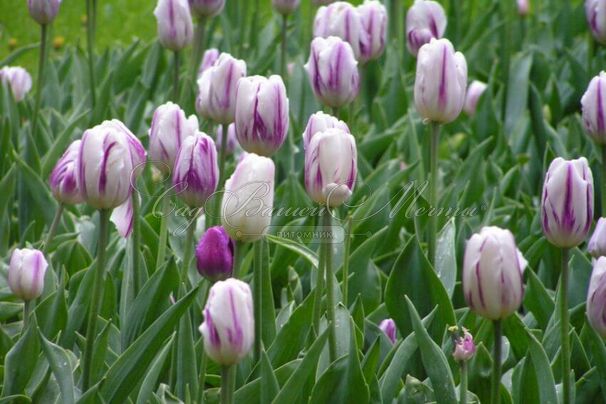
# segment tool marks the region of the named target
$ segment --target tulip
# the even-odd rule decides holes
[[[305,152],[305,184],[308,195],[314,202],[331,207],[341,206],[351,195],[357,177],[357,154],[355,138],[350,134],[340,129],[333,128],[314,134]]]
[[[230,55],[226,53],[222,53],[213,65],[204,70],[198,81],[199,93],[196,103],[196,109],[200,115],[221,124],[228,124],[233,122],[235,117],[235,107],[237,83],[239,79],[246,76],[246,63],[242,60],[235,59]]]
[[[42,252],[38,250],[24,248],[26,249],[15,249],[11,256],[8,272],[8,285],[14,295],[25,301],[29,301],[37,298],[42,294],[44,285],[44,277],[48,264]]]
[[[606,255],[606,218],[599,218],[595,228],[592,236],[589,241],[588,246],[588,251],[590,255],[597,259],[598,258]]]
[[[30,16],[37,22],[42,25],[50,24],[55,18],[59,10],[61,0],[27,0],[28,8]]]
[[[600,145],[606,145],[606,72],[602,71],[599,75],[593,78],[581,100],[583,121],[586,132]]]
[[[576,246],[584,241],[590,229],[593,215],[593,177],[587,161],[584,157],[568,161],[558,157],[552,161],[545,178],[542,199],[542,225],[545,236],[553,244],[562,248],[568,248]]]
[[[596,41],[602,44],[606,44],[606,1],[602,0],[585,0],[585,11],[587,20],[592,33]]]
[[[530,10],[529,0],[517,0],[517,8],[518,14],[522,17],[524,17],[528,15]]]
[[[456,119],[464,106],[467,81],[467,66],[465,58],[460,52],[455,52],[451,43],[446,39],[432,39],[430,43],[423,46],[420,50],[418,55],[414,94],[415,105],[420,115],[426,120],[439,123],[448,123]]]
[[[283,144],[288,132],[289,118],[289,103],[286,93],[286,89],[280,76],[272,75],[269,79],[261,76],[253,76],[240,79],[237,86],[235,116],[236,136],[242,148],[248,152],[266,156],[270,156],[278,150]]]
[[[215,64],[219,57],[220,53],[217,48],[212,48],[205,51],[203,55],[202,60],[198,72],[198,79],[202,74],[203,72]]]
[[[200,207],[204,206],[209,197],[214,193],[217,187],[219,176],[216,147],[213,140],[204,133],[200,132],[197,135],[186,138],[176,157],[172,180],[175,192],[186,204],[192,207]]]
[[[474,116],[476,111],[478,102],[480,98],[488,86],[484,83],[476,80],[471,83],[468,88],[463,109],[469,116]]]
[[[299,6],[300,0],[272,0],[272,4],[275,9],[279,13],[283,15],[287,15],[293,13]]]
[[[379,325],[379,329],[386,335],[393,345],[395,343],[397,339],[396,331],[397,333],[396,325],[394,320],[390,318],[386,319],[384,319]]]
[[[68,148],[56,164],[50,175],[49,181],[51,190],[54,197],[60,202],[66,204],[77,204],[83,202],[78,183],[76,163],[81,144],[81,140],[76,140],[70,144]]]
[[[234,243],[222,226],[216,226],[208,229],[202,237],[197,245],[195,253],[197,261],[197,268],[199,273],[213,282],[226,279],[232,276],[234,261]]]
[[[191,9],[192,14],[199,18],[202,17],[213,17],[219,14],[223,9],[225,5],[225,0],[189,0],[189,5]]]
[[[413,56],[417,56],[418,52],[423,45],[430,42],[431,39],[438,39],[442,38],[446,29],[447,23],[446,15],[441,5],[437,1],[421,0],[416,0],[412,7],[408,10],[406,18],[406,26],[407,46],[409,51]]]
[[[189,6],[187,0],[159,0],[155,9],[154,14],[157,20],[158,30],[158,37],[161,44],[165,47],[174,51],[178,51],[186,47],[193,40],[193,24]]]
[[[453,353],[453,357],[455,361],[460,362],[467,361],[472,358],[476,351],[476,347],[473,340],[473,336],[465,329],[463,329],[463,335],[455,338],[455,345]]]
[[[314,20],[313,31],[314,37],[327,38],[333,36],[338,37],[350,44],[356,59],[360,59],[362,48],[368,48],[368,40],[367,35],[362,26],[362,19],[360,14],[356,8],[348,2],[342,1],[338,1],[326,6],[320,7],[317,12]]]
[[[196,116],[192,115],[188,118],[183,110],[176,104],[169,102],[158,107],[154,112],[151,125],[149,132],[149,154],[151,161],[155,167],[165,174],[171,171],[174,165],[177,154],[186,138],[193,136],[198,132],[199,125]]]
[[[217,363],[224,366],[229,366],[237,363],[247,356],[251,349],[255,338],[254,331],[253,302],[251,290],[248,284],[236,279],[231,278],[224,281],[216,282],[210,290],[208,299],[203,312],[204,320],[199,329],[203,336],[205,351],[210,358]]]
[[[311,51],[308,62],[305,66],[315,96],[323,103],[333,108],[337,108],[349,103],[355,99],[359,91],[359,73],[353,51],[350,45],[337,37],[329,37],[327,38],[315,38],[311,44]]]
[[[365,0],[365,2],[357,8],[361,18],[362,29],[365,33],[367,39],[366,43],[361,43],[360,58],[362,62],[379,58],[384,51],[386,42],[387,28],[387,20],[388,22],[387,12],[384,5],[380,2],[376,0]]]
[[[14,98],[18,102],[22,101],[27,93],[31,90],[32,84],[32,80],[30,75],[23,67],[14,67],[4,66],[0,71],[0,80],[2,84],[10,88]]]
[[[319,111],[309,117],[306,128],[303,134],[304,149],[307,149],[312,138],[316,133],[324,131],[328,129],[335,128],[340,129],[347,133],[351,133],[346,123],[333,116],[332,116],[321,111]]]
[[[236,135],[236,129],[235,124],[231,123],[233,124],[228,125],[227,130],[227,139],[226,150],[225,148],[227,154],[231,154],[235,152],[238,142]],[[218,152],[221,148],[223,140],[223,126],[218,124],[216,131],[215,142],[216,146]]]
[[[590,280],[589,285],[586,303],[586,311],[588,320],[591,325],[602,337],[606,338],[606,257],[600,257],[593,261],[593,269]]]

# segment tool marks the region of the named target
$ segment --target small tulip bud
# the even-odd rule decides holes
[[[204,118],[211,119],[220,124],[228,124],[234,122],[237,84],[239,79],[246,76],[246,63],[242,60],[235,59],[230,55],[226,53],[222,53],[213,65],[204,70],[198,81],[199,92],[196,103],[196,110]]]
[[[178,51],[189,45],[193,38],[193,24],[189,6],[187,0],[158,0],[154,13],[157,20],[158,30],[158,38],[161,44],[166,48],[174,51]]]
[[[233,154],[235,152],[238,142],[236,135],[236,128],[234,123],[228,125],[227,132],[227,136],[226,151],[227,155]],[[217,150],[219,153],[221,148],[223,140],[223,125],[218,125],[216,131],[216,135],[215,142]]]
[[[208,199],[215,191],[217,187],[219,178],[219,172],[216,147],[213,140],[204,133],[200,132],[197,135],[186,138],[177,155],[175,162],[172,179],[175,193],[190,207],[203,207]]]
[[[606,44],[606,2],[603,0],[585,0],[585,10],[587,21],[593,36],[598,43]]]
[[[213,17],[219,14],[223,9],[225,5],[225,0],[189,0],[189,4],[191,9],[191,13],[197,17]]]
[[[216,226],[208,229],[201,238],[196,248],[197,269],[200,274],[214,282],[232,277],[234,256],[234,243],[222,226]]]
[[[590,280],[589,285],[586,303],[586,311],[588,320],[591,325],[602,337],[606,338],[606,257],[600,257],[593,261],[593,269]]]
[[[2,84],[10,88],[14,98],[18,102],[22,101],[31,89],[32,85],[32,80],[30,75],[23,67],[14,67],[4,66],[0,71],[0,80]]]
[[[357,154],[355,138],[350,134],[342,130],[334,128],[314,134],[305,152],[305,184],[308,195],[314,202],[332,207],[340,206],[349,199],[355,184],[357,173]]]
[[[591,81],[586,91],[581,100],[583,121],[586,132],[592,137],[595,142],[602,145],[606,144],[606,72],[602,71],[599,75],[594,77]]]
[[[384,319],[379,325],[379,327],[388,338],[391,342],[393,344],[395,343],[397,339],[397,334],[396,336],[397,330],[396,325],[394,320],[390,318],[386,319]]]
[[[183,110],[176,104],[169,102],[158,107],[154,112],[149,133],[149,156],[155,167],[165,174],[172,171],[178,151],[186,138],[193,136],[198,132],[199,125],[196,116],[192,115],[188,118]]]
[[[304,133],[303,134],[304,149],[307,149],[312,138],[316,133],[324,131],[328,129],[335,128],[340,129],[347,133],[351,133],[346,123],[333,116],[320,111],[310,116]]]
[[[231,278],[224,281],[216,282],[210,290],[208,299],[203,312],[204,320],[199,329],[203,336],[205,351],[209,357],[219,365],[228,366],[240,362],[251,350],[255,337],[252,293],[248,284],[236,279]]]
[[[313,33],[314,37],[327,38],[333,36],[337,37],[350,44],[356,60],[361,57],[361,46],[368,48],[368,39],[366,33],[363,29],[361,15],[355,7],[349,3],[344,1],[338,1],[326,6],[320,7],[317,12],[314,20]]]
[[[568,248],[576,246],[584,241],[591,227],[593,215],[593,177],[586,158],[582,157],[575,160],[565,160],[559,157],[552,161],[546,174],[543,190],[541,212],[542,210],[542,225],[545,236],[553,244],[562,248]]]
[[[38,298],[42,293],[44,285],[44,277],[48,264],[42,252],[38,250],[24,248],[26,249],[15,249],[12,254],[10,261],[8,272],[8,284],[13,294],[25,301],[29,301]]]
[[[355,99],[359,91],[359,74],[355,57],[350,45],[337,37],[319,38],[312,40],[310,57],[305,67],[315,96],[326,105],[335,108],[348,104]]]
[[[468,240],[465,250],[463,272],[463,290],[466,302],[472,311],[490,320],[499,320],[505,318],[517,310],[521,304],[524,292],[523,279],[523,273],[528,263],[517,248],[513,235],[510,231],[495,227],[484,227],[480,232],[475,234]]]
[[[433,39],[421,48],[418,55],[414,94],[415,103],[417,110],[423,119],[440,123],[448,123],[456,119],[461,112],[464,104],[467,84],[467,66],[465,58],[460,52],[456,52],[448,39]]]
[[[202,60],[198,72],[198,79],[202,74],[202,73],[210,67],[214,65],[214,63],[219,59],[220,54],[217,48],[212,48],[205,51],[203,55]]]
[[[423,0],[416,0],[412,7],[408,10],[406,18],[406,25],[407,45],[409,52],[416,57],[418,52],[423,45],[430,42],[431,39],[438,39],[442,38],[446,29],[447,23],[446,15],[441,5],[437,1]]]
[[[365,2],[357,8],[361,18],[362,29],[365,33],[366,37],[366,42],[361,42],[360,57],[361,62],[377,59],[381,56],[385,48],[387,31],[387,23],[388,19],[385,7],[380,1],[374,0],[365,0]]]
[[[59,202],[67,204],[77,204],[83,202],[78,183],[76,164],[77,157],[81,146],[81,140],[73,141],[60,159],[59,159],[51,173],[49,180],[51,190],[54,196]]]
[[[225,193],[222,200],[221,211],[222,225],[234,240],[240,240],[246,242],[251,242],[262,238],[270,224],[273,206],[275,165],[272,160],[266,157],[259,156],[253,153],[247,153],[238,164],[233,174],[225,183]]]
[[[518,14],[522,17],[524,17],[528,15],[530,11],[530,7],[529,0],[517,0],[517,8]]]
[[[299,6],[300,0],[272,0],[272,4],[275,9],[279,13],[283,15],[287,15],[293,13]]]
[[[236,95],[235,126],[237,139],[244,150],[264,156],[270,156],[281,147],[288,133],[289,121],[289,101],[286,94],[286,89],[280,76],[272,75],[269,79],[261,76],[246,77],[239,80]]]
[[[471,83],[468,88],[464,105],[464,111],[470,116],[475,115],[478,103],[481,96],[488,86],[484,83],[476,80]]]
[[[59,10],[61,0],[28,0],[28,7],[30,15],[35,21],[42,25],[50,24],[55,18]]]
[[[476,352],[476,348],[475,344],[473,340],[473,336],[464,328],[462,335],[458,335],[454,340],[454,345],[453,358],[458,362],[467,361],[471,359]]]
[[[589,241],[588,246],[588,251],[590,255],[597,259],[602,256],[606,256],[606,218],[599,218],[595,228],[592,236]]]

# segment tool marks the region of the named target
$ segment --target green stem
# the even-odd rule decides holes
[[[509,15],[510,5],[507,1],[500,2],[501,8],[501,16],[503,19],[503,23],[501,31],[501,79],[503,87],[502,102],[502,117],[504,121],[506,114],[509,76],[510,58],[510,19]]]
[[[196,87],[197,78],[197,74],[201,61],[204,49],[205,42],[206,22],[206,17],[200,17],[195,30],[194,49],[191,68],[191,85]]]
[[[207,356],[205,351],[206,350],[202,349],[201,357],[200,361],[199,380],[198,403],[203,404],[205,400],[204,399],[204,391],[206,375],[207,360]],[[202,347],[204,343],[202,340]]]
[[[168,192],[164,192],[160,197],[162,198],[161,205],[160,231],[159,238],[158,251],[156,263],[156,267],[159,268],[164,263],[165,259],[166,247],[168,235],[168,229],[167,227],[168,223],[169,207],[169,199]]]
[[[326,243],[323,242],[323,240],[319,239],[320,244],[318,253],[319,255],[319,259],[317,275],[316,280],[316,285],[314,293],[313,314],[313,321],[312,323],[315,331],[319,336],[320,332],[320,326],[322,311],[322,301],[324,289],[325,279],[325,271],[324,273],[325,266],[324,261],[326,255],[325,250]],[[319,229],[322,225],[322,222],[318,225]]]
[[[234,401],[234,391],[235,385],[236,367],[233,365],[229,366],[222,366],[221,371],[221,404],[232,404]]]
[[[588,32],[588,43],[587,48],[588,46],[587,55],[587,66],[588,79],[589,81],[592,77],[593,71],[593,60],[595,49],[595,44],[593,36],[591,32]]]
[[[39,56],[37,84],[34,109],[32,120],[32,138],[36,140],[40,108],[41,104],[41,97],[44,84],[45,72],[45,68],[47,56],[48,27],[47,25],[46,25],[41,25],[41,38]],[[26,158],[29,151],[26,146]],[[26,145],[27,143],[27,136],[26,138]]]
[[[63,214],[64,207],[63,203],[59,203],[52,222],[42,247],[43,252],[46,252],[50,243],[53,239],[55,235],[62,217],[62,212]]]
[[[572,402],[571,395],[570,364],[570,352],[569,329],[568,295],[568,288],[569,270],[568,266],[569,256],[569,250],[566,248],[561,248],[561,270],[560,299],[561,349],[562,376],[563,394],[563,403],[568,404]]]
[[[241,266],[242,264],[244,249],[244,244],[241,240],[236,240],[234,244],[234,257],[232,273],[232,277],[237,279],[242,276]]]
[[[139,285],[140,257],[140,228],[138,219],[140,207],[139,195],[134,189],[131,196],[132,200],[133,225],[131,242],[132,254],[132,276],[133,286],[135,297],[142,285]]]
[[[602,161],[602,188],[601,203],[602,217],[606,217],[606,145],[601,145]]]
[[[337,359],[336,328],[336,305],[334,293],[334,278],[332,266],[332,249],[330,244],[326,244],[324,251],[325,255],[326,290],[327,298],[327,318],[329,330],[329,353],[330,361],[333,362]],[[323,231],[332,231],[332,218],[329,207],[324,210],[323,221]],[[327,243],[331,241],[328,239]]]
[[[460,366],[460,373],[461,377],[459,390],[460,396],[460,404],[466,404],[467,402],[467,383],[468,385],[467,379],[468,381],[467,372],[467,361],[461,361]]]
[[[433,209],[433,214],[430,214],[429,219],[428,258],[434,268],[435,266],[438,223],[437,222],[437,211],[438,199],[437,195],[438,177],[438,154],[440,130],[440,125],[432,121],[431,126],[430,166],[429,202],[431,212]]]
[[[92,107],[91,112],[94,110],[96,103],[96,87],[95,80],[94,57],[95,28],[96,24],[96,2],[93,0],[86,0],[87,22],[87,47],[88,59],[89,81],[91,96],[91,103]]]
[[[195,223],[195,217],[192,223],[191,222],[187,228],[184,249],[182,268],[181,277],[181,281],[185,286],[186,290],[189,282],[188,274],[191,263],[193,252],[194,241]]]
[[[282,17],[281,41],[281,60],[280,69],[281,75],[285,82],[287,82],[287,71],[286,67],[287,51],[287,36],[288,18],[288,14],[283,14]]]
[[[342,276],[342,287],[343,301],[346,307],[349,307],[348,298],[348,288],[349,268],[351,241],[352,220],[352,216],[348,216],[347,221],[345,232],[344,259],[343,263]]]
[[[221,145],[219,153],[219,182],[217,188],[218,190],[222,190],[223,188],[226,176],[225,169],[227,154],[228,132],[228,125],[222,123],[221,130]],[[213,215],[211,219],[218,224],[220,223],[220,216],[221,202],[220,198],[214,198],[213,205]]]
[[[179,102],[179,91],[180,63],[180,51],[174,51],[173,58],[174,62],[173,63],[173,98],[174,102]]]
[[[255,363],[259,361],[262,348],[262,298],[263,294],[262,271],[262,260],[263,240],[259,240],[254,243],[254,290],[254,306],[255,328],[254,357]]]
[[[92,372],[92,360],[97,329],[97,318],[102,301],[105,281],[105,260],[108,237],[109,218],[112,210],[102,209],[99,212],[99,236],[97,248],[97,261],[94,270],[94,274],[93,293],[90,302],[87,328],[86,331],[86,343],[82,363],[82,381],[83,385],[82,390],[85,393],[93,383],[91,372]]]
[[[260,0],[255,0],[254,12],[253,13],[252,18],[251,29],[250,27],[249,37],[248,37],[250,41],[249,46],[247,50],[249,52],[256,49],[256,41],[258,36],[257,27],[258,22],[259,18]]]
[[[24,334],[27,329],[29,322],[29,318],[31,313],[32,305],[30,300],[26,300],[25,302],[24,300],[23,311],[23,321],[22,334]]]
[[[501,355],[502,329],[501,320],[493,320],[494,332],[493,361],[492,377],[491,382],[491,404],[500,404],[500,393],[501,367]]]

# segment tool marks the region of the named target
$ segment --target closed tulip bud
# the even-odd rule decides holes
[[[357,154],[355,138],[350,134],[342,130],[334,128],[314,134],[305,152],[305,184],[308,195],[314,202],[332,207],[338,207],[348,200],[354,187],[357,174]]]
[[[335,128],[339,129],[347,133],[351,133],[346,123],[333,116],[320,111],[310,116],[308,120],[307,125],[303,134],[304,149],[307,149],[312,138],[316,133],[324,131],[328,129]]]
[[[155,167],[165,174],[170,172],[173,168],[177,154],[186,138],[193,136],[198,132],[199,125],[196,116],[192,115],[188,118],[183,110],[176,104],[169,102],[158,107],[154,112],[149,133],[149,156]]]
[[[333,36],[338,37],[350,44],[356,60],[361,57],[361,51],[362,47],[368,47],[368,40],[367,35],[363,28],[361,15],[355,7],[349,3],[344,1],[338,1],[326,6],[320,7],[317,12],[314,20],[313,33],[314,37],[318,37],[327,38]]]
[[[221,211],[221,218],[223,226],[233,239],[248,242],[259,240],[265,234],[270,223],[273,208],[275,167],[273,161],[266,157],[259,156],[253,153],[247,153],[238,164],[233,174],[225,183],[225,193],[222,200]]]
[[[205,51],[203,55],[202,60],[198,72],[198,77],[200,77],[202,73],[210,67],[214,65],[214,63],[219,59],[220,53],[217,48],[212,48]]]
[[[476,80],[471,83],[468,87],[464,105],[464,111],[470,116],[475,115],[478,103],[480,98],[488,86],[484,83]]]
[[[386,335],[393,345],[395,343],[397,339],[397,335],[396,334],[397,330],[396,325],[394,320],[390,318],[386,319],[384,319],[379,325],[379,329]]]
[[[26,249],[15,249],[11,256],[8,272],[8,284],[13,294],[23,300],[28,301],[38,298],[42,293],[44,285],[44,277],[48,264],[42,252],[38,250],[24,248]]]
[[[465,329],[463,329],[463,334],[456,337],[454,341],[454,345],[453,358],[458,362],[467,361],[471,359],[476,352],[476,348],[475,344],[473,340],[473,336]]]
[[[28,92],[31,90],[32,84],[32,80],[30,75],[23,67],[14,67],[4,66],[0,71],[0,80],[4,86],[8,86],[13,94],[15,101],[19,102],[23,100]]]
[[[236,149],[238,142],[236,134],[235,124],[231,123],[233,124],[228,125],[227,132],[227,136],[226,153],[229,155],[234,153]],[[216,135],[215,144],[218,151],[220,151],[222,145],[223,139],[223,126],[218,124],[216,131]]]
[[[246,63],[242,60],[235,59],[230,55],[226,53],[222,53],[212,66],[203,71],[198,81],[199,92],[196,103],[196,109],[200,115],[208,119],[211,119],[220,124],[228,124],[234,122],[237,83],[239,79],[246,76]]]
[[[387,22],[388,20],[386,8],[380,1],[374,0],[365,0],[365,2],[357,8],[361,17],[362,29],[365,33],[366,37],[366,43],[361,43],[360,60],[363,62],[376,59],[380,57],[384,51],[386,42],[387,28]]]
[[[179,51],[189,45],[193,38],[193,24],[189,6],[187,0],[158,0],[154,13],[157,20],[158,30],[158,38],[161,44],[168,49],[175,51]]]
[[[597,143],[602,145],[606,144],[606,72],[602,71],[599,75],[593,78],[581,100],[583,121],[585,130]]]
[[[424,44],[429,43],[431,39],[438,39],[442,38],[446,29],[447,23],[446,15],[441,5],[437,1],[423,0],[416,0],[412,7],[408,10],[406,18],[406,24],[407,46],[409,51],[413,56],[417,56],[417,53]]]
[[[460,52],[455,52],[451,42],[446,39],[433,40],[421,48],[418,55],[414,94],[415,105],[421,117],[426,120],[441,123],[448,123],[456,119],[462,111],[465,100],[467,81],[467,66],[465,58]]]
[[[513,235],[510,231],[495,227],[484,227],[480,232],[475,234],[468,240],[465,250],[463,272],[463,290],[466,302],[472,311],[490,320],[499,320],[505,318],[517,310],[521,304],[524,292],[523,279],[523,273],[528,263],[517,248]]]
[[[279,13],[283,15],[287,15],[293,13],[299,6],[300,0],[272,0],[272,4],[275,9]]]
[[[191,13],[197,17],[212,17],[218,15],[223,9],[225,5],[225,0],[189,0],[189,5],[191,9]]]
[[[61,0],[28,0],[28,8],[30,16],[37,22],[42,25],[50,24],[55,18],[59,10]]]
[[[350,45],[337,37],[329,37],[327,38],[315,38],[311,44],[311,51],[308,62],[305,66],[314,94],[321,102],[330,107],[337,108],[349,103],[355,99],[359,91],[359,74],[355,57]]]
[[[196,248],[197,269],[200,274],[214,282],[219,280],[223,280],[232,276],[234,256],[234,243],[222,226],[215,226],[208,229],[203,235]]]
[[[606,1],[602,0],[585,0],[585,11],[587,20],[593,36],[598,43],[606,44]]]
[[[204,320],[199,329],[203,336],[205,351],[209,357],[219,365],[228,366],[236,364],[249,354],[255,339],[254,325],[253,302],[251,290],[248,284],[239,280],[231,278],[224,281],[216,282],[210,290],[208,299],[203,312]]]
[[[590,280],[589,285],[586,303],[586,311],[589,322],[594,330],[598,332],[602,337],[606,338],[606,257],[600,257],[593,261],[593,269]]]
[[[593,234],[590,239],[588,245],[588,251],[594,258],[598,258],[602,256],[606,256],[606,218],[599,218],[595,228]]]
[[[81,140],[75,140],[68,148],[56,164],[50,175],[49,181],[51,190],[53,195],[59,202],[67,204],[77,204],[83,202],[78,183],[76,163],[77,157],[80,150]]]
[[[243,149],[249,152],[265,156],[270,156],[280,148],[287,136],[289,124],[289,101],[286,94],[286,89],[281,77],[273,74],[269,79],[261,76],[246,77],[239,80],[237,89],[235,118],[236,134],[238,140]]]
[[[219,178],[219,172],[216,147],[213,140],[204,133],[200,132],[197,135],[186,138],[177,155],[175,162],[172,179],[175,193],[190,207],[203,207],[207,200],[215,191],[217,187]]]
[[[517,0],[517,8],[518,14],[522,17],[524,17],[528,15],[530,10],[529,0]]]
[[[593,177],[586,158],[583,157],[575,160],[565,160],[558,157],[552,161],[547,172],[543,188],[542,201],[542,225],[545,236],[553,244],[562,248],[568,248],[576,246],[584,241],[590,229],[593,215]]]

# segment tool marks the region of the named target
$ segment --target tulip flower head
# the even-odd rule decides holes
[[[51,190],[54,197],[60,202],[66,204],[77,204],[83,201],[78,182],[76,163],[78,154],[80,150],[81,140],[76,140],[70,144],[68,148],[56,164],[50,175],[49,181]]]
[[[275,10],[279,13],[283,15],[287,15],[293,13],[299,6],[300,0],[272,0],[272,4]]]
[[[158,38],[160,42],[164,47],[173,51],[178,51],[189,45],[193,38],[193,24],[189,6],[187,0],[158,0],[154,13],[157,21],[158,31]]]
[[[6,66],[0,69],[0,80],[4,86],[8,86],[13,94],[15,101],[19,102],[23,100],[28,92],[31,90],[32,84],[32,80],[30,75],[23,67],[12,67]]]
[[[458,362],[467,361],[471,359],[476,352],[476,348],[475,344],[473,340],[473,336],[469,333],[467,329],[463,328],[462,334],[455,337],[454,341],[454,345],[453,358]]]
[[[590,239],[588,243],[588,251],[592,257],[596,258],[596,259],[602,256],[606,256],[606,218],[599,218],[594,230],[593,234]]]
[[[312,138],[316,133],[324,131],[328,129],[335,128],[340,129],[347,133],[351,133],[346,123],[333,116],[320,111],[318,111],[309,117],[305,131],[303,134],[304,149],[307,149]]]
[[[528,15],[530,11],[530,7],[529,0],[517,0],[517,8],[518,14],[522,17],[524,17]]]
[[[381,321],[379,325],[379,329],[384,333],[391,342],[394,345],[397,339],[397,330],[396,325],[394,320],[390,318]]]
[[[356,60],[361,57],[363,48],[369,48],[367,34],[363,27],[361,15],[355,7],[346,1],[337,1],[327,6],[323,6],[319,8],[314,19],[313,32],[314,37],[327,38],[333,36],[338,37],[347,42],[351,46]]]
[[[356,8],[361,18],[362,29],[366,37],[366,41],[360,43],[360,61],[363,62],[376,59],[380,57],[384,51],[386,43],[387,27],[388,18],[386,8],[380,1],[374,0],[367,0],[362,4]]]
[[[446,29],[447,23],[446,15],[444,10],[438,2],[429,0],[416,0],[412,7],[408,10],[406,18],[406,24],[407,46],[409,51],[413,56],[417,56],[418,52],[423,45],[430,42],[431,39],[438,39],[442,38]]]
[[[208,229],[204,234],[197,245],[195,253],[197,262],[197,268],[199,273],[213,282],[226,279],[232,276],[233,271],[234,251],[234,243],[222,226],[215,226]]]
[[[471,116],[475,115],[478,103],[480,98],[488,86],[484,83],[476,80],[471,83],[468,87],[464,105],[464,108],[463,108],[467,115]]]
[[[38,250],[24,248],[26,249],[15,249],[11,256],[8,272],[8,285],[14,295],[25,301],[29,301],[37,298],[42,294],[44,285],[44,277],[48,264],[42,252]]]
[[[597,143],[602,145],[606,144],[606,72],[602,71],[599,75],[593,78],[581,100],[583,121],[585,130],[593,139]]]
[[[601,44],[606,44],[606,1],[602,0],[585,0],[585,12],[589,27],[595,40]]]
[[[191,11],[193,15],[199,18],[204,17],[213,17],[219,14],[223,9],[225,5],[225,0],[189,0],[189,4]]]
[[[602,337],[606,338],[606,257],[600,257],[593,261],[593,268],[590,280],[589,285],[586,303],[586,313],[590,324]]]
[[[27,3],[30,16],[37,22],[42,25],[50,24],[55,18],[59,10],[61,0],[27,0]]]

